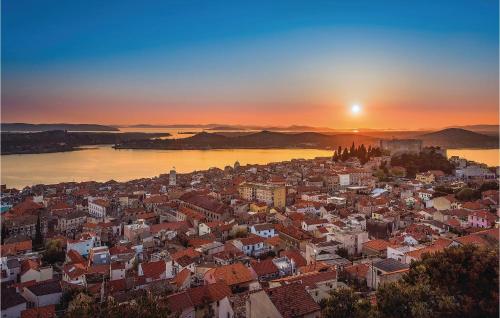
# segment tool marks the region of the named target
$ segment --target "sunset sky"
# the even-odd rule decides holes
[[[2,122],[134,124],[222,123],[284,126],[294,124],[340,128],[382,128],[405,129],[432,128],[471,124],[498,124],[499,10],[497,0],[401,1],[346,0],[342,1],[133,1],[37,1],[2,1]],[[360,104],[360,113],[350,112],[353,104]]]

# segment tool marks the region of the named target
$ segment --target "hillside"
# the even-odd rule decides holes
[[[482,134],[459,128],[449,128],[439,131],[420,135],[415,138],[423,140],[425,146],[439,146],[445,148],[498,148],[499,144],[498,136],[491,136]]]
[[[119,129],[114,127],[102,125],[94,124],[68,124],[64,123],[50,124],[40,124],[18,123],[1,123],[1,132],[33,132],[52,131],[56,130],[79,131],[86,131],[90,132],[99,131],[119,131]]]
[[[229,136],[221,134],[203,132],[187,138],[179,139],[151,140],[133,140],[119,144],[116,148],[151,149],[233,149],[252,148],[256,149],[275,148],[304,148],[335,149],[339,146],[346,147],[350,146],[353,142],[358,145],[363,143],[367,146],[377,144],[378,139],[366,136],[354,134],[348,134],[328,135],[314,132],[294,133],[286,133],[266,131],[233,136]]]
[[[171,135],[167,133],[120,133],[98,132],[69,132],[60,130],[58,131],[49,131],[28,133],[2,132],[1,137],[1,151],[2,155],[11,154],[46,153],[54,152],[71,151],[80,146],[89,145],[113,144],[132,140],[165,137]]]

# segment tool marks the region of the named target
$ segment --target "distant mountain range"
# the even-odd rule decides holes
[[[18,123],[1,123],[1,132],[37,132],[58,130],[77,131],[91,131],[95,132],[102,131],[119,131],[119,129],[115,127],[108,126],[95,124],[68,124],[64,123],[48,124],[40,124]]]
[[[482,134],[464,129],[456,128],[449,128],[435,132],[420,135],[415,137],[422,140],[423,140],[425,146],[439,146],[445,148],[499,148],[499,140],[498,135],[494,136]]]
[[[378,144],[378,139],[368,136],[353,134],[343,134],[329,135],[313,132],[293,133],[289,133],[266,131],[251,133],[243,135],[231,136],[215,133],[202,132],[190,137],[179,139],[167,139],[161,140],[157,139],[147,140],[131,140],[117,145],[117,148],[146,149],[241,149],[250,148],[255,149],[278,148],[306,148],[335,149],[339,146],[345,147],[350,146],[353,142],[357,144],[374,145]]]
[[[285,132],[261,131],[260,132],[231,135],[232,134],[202,132],[190,137],[177,139],[170,139],[130,140],[115,146],[119,148],[144,149],[225,149],[260,148],[304,148],[335,149],[339,146],[344,147],[350,146],[353,142],[357,145],[361,144],[370,145],[378,145],[380,138],[354,133],[327,134],[314,132]],[[435,132],[418,135],[410,137],[423,140],[425,146],[439,146],[445,148],[498,148],[498,137],[481,134],[462,129],[451,128]]]

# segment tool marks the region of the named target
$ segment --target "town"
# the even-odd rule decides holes
[[[423,148],[421,140],[383,140],[377,148],[355,145],[334,151],[330,157],[272,163],[265,165],[235,165],[182,174],[173,170],[157,177],[121,182],[73,182],[13,189],[2,185],[2,237],[1,253],[2,317],[86,317],[115,315],[125,317],[140,314],[153,317],[359,317],[374,313],[384,317],[417,316],[418,310],[428,310],[420,317],[457,316],[498,317],[498,276],[499,210],[498,169],[457,157],[446,158],[446,149]],[[394,293],[409,301],[400,312],[394,309]],[[438,274],[452,266],[459,283],[449,277],[441,281]],[[448,298],[448,306],[429,300],[434,297]],[[451,285],[461,285],[447,293],[442,283]],[[424,294],[413,292],[422,286],[432,291]],[[470,263],[482,259],[482,267]]]

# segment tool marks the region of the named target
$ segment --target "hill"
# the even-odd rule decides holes
[[[499,148],[499,141],[498,136],[491,136],[482,134],[459,128],[448,128],[440,131],[420,135],[415,138],[423,140],[425,146],[439,146],[445,148]]]
[[[267,131],[259,132],[233,136],[214,133],[203,132],[187,138],[178,139],[152,140],[131,140],[120,144],[115,147],[120,148],[147,149],[238,149],[251,148],[255,149],[278,148],[302,148],[335,149],[339,146],[346,147],[350,146],[353,142],[358,145],[363,143],[367,146],[377,144],[378,139],[371,137],[355,134],[348,134],[328,135],[314,132],[292,133],[287,133]]]
[[[18,123],[1,123],[1,132],[33,132],[52,131],[56,130],[77,131],[87,131],[91,132],[102,131],[119,131],[119,129],[114,127],[102,125],[94,124],[68,124],[64,123],[48,124],[40,124]]]

